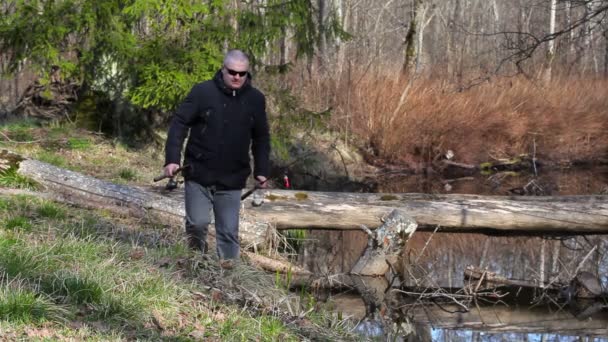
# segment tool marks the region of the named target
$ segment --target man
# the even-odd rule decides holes
[[[231,50],[225,56],[223,66],[213,79],[195,85],[176,111],[170,126],[166,143],[166,156],[164,174],[171,177],[179,167],[182,145],[189,130],[189,136],[185,151],[184,169],[185,185],[186,231],[190,247],[205,253],[207,246],[206,236],[210,219],[210,210],[214,209],[217,252],[220,259],[220,266],[227,269],[232,268],[239,257],[239,245],[238,234],[240,199],[241,192],[251,171],[249,155],[250,145],[254,160],[254,177],[259,187],[266,187],[266,181],[269,174],[269,160],[270,142],[264,95],[252,86],[248,57],[241,50]]]

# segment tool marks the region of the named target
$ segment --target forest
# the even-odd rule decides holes
[[[402,338],[414,341],[486,340],[537,340],[606,335],[608,242],[605,238],[608,183],[608,0],[0,0],[0,339],[103,340],[357,340]],[[244,200],[240,224],[243,262],[235,272],[228,272],[184,247],[181,178],[172,192],[151,180],[162,171],[167,127],[177,107],[195,84],[210,79],[221,68],[225,52],[241,48],[249,57],[253,85],[265,93],[270,127],[273,188],[266,193],[264,206],[253,208]],[[291,180],[291,189],[284,189],[283,177]]]
[[[603,0],[558,1],[489,1],[473,0],[435,1],[368,1],[310,0],[276,1],[133,1],[1,1],[0,35],[1,105],[4,116],[13,115],[70,118],[86,127],[133,139],[151,135],[152,130],[165,125],[173,110],[192,85],[208,78],[221,66],[221,58],[226,48],[241,48],[252,57],[256,84],[267,93],[277,150],[290,146],[291,126],[321,124],[338,133],[346,144],[354,142],[372,159],[419,168],[451,150],[459,162],[472,163],[530,153],[534,144],[540,154],[551,160],[605,160],[606,130],[606,76],[608,72],[607,2]],[[52,86],[59,80],[63,87]]]

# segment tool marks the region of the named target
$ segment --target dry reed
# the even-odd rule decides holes
[[[357,136],[370,154],[384,161],[420,167],[452,150],[455,154],[455,160],[466,163],[477,163],[497,158],[506,158],[521,154],[532,154],[535,146],[538,158],[557,162],[586,161],[608,158],[608,81],[603,79],[585,79],[559,78],[548,84],[537,83],[523,78],[509,78],[495,79],[459,92],[454,85],[444,80],[419,77],[409,83],[394,76],[353,71],[350,77],[333,78],[316,76],[307,81],[291,80],[306,107],[318,109],[333,108],[332,125],[346,137]]]

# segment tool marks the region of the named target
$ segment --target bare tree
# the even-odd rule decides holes
[[[413,3],[409,26],[405,38],[405,58],[401,74],[406,75],[416,71],[415,68],[417,63],[419,48],[420,50],[419,43],[420,41],[418,37],[420,28],[421,30],[424,11],[424,0],[414,0]]]
[[[555,40],[550,40],[547,45],[546,61],[544,78],[546,82],[551,81],[552,72],[552,68],[553,60],[555,56]],[[549,17],[549,29],[548,34],[552,36],[555,32],[556,18],[556,12],[557,0],[550,0]]]

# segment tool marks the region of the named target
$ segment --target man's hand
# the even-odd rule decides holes
[[[173,177],[175,175],[175,171],[180,168],[179,164],[172,163],[165,165],[164,172],[165,176],[169,177]]]
[[[256,181],[256,188],[259,188],[264,189],[268,187],[268,180],[265,176],[259,175],[255,177]]]

